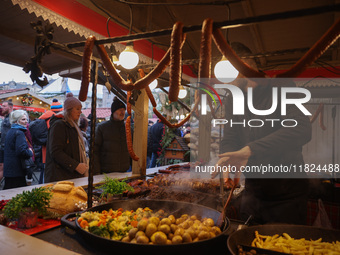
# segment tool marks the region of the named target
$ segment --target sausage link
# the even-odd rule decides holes
[[[138,161],[139,159],[139,158],[135,153],[133,149],[132,137],[131,130],[131,116],[128,116],[126,120],[125,126],[126,130],[126,136],[128,152],[129,152],[130,156],[133,160]]]
[[[89,84],[91,77],[91,61],[93,48],[96,38],[95,36],[91,36],[86,39],[84,50],[82,62],[82,74],[81,85],[79,93],[79,100],[83,102],[86,101],[87,97],[88,90]]]
[[[152,71],[145,76],[135,82],[135,89],[137,89],[139,90],[144,88],[148,86],[152,81],[156,79],[163,73],[170,62],[170,47],[168,50],[161,60]]]
[[[297,62],[288,70],[282,73],[277,75],[276,77],[296,77],[300,74],[310,65],[326,51],[338,38],[340,35],[340,19],[338,19],[319,40],[315,43],[313,47],[309,49],[307,53]]]
[[[127,105],[127,112],[130,117],[131,115],[131,105],[130,100],[132,92],[131,91],[127,91],[127,97],[126,101]]]
[[[196,99],[195,100],[195,104],[193,108],[189,114],[181,121],[178,123],[172,125],[173,127],[174,128],[178,128],[185,124],[190,118],[192,114],[192,113],[197,111],[199,102],[200,102],[199,98],[198,98]]]
[[[246,77],[251,78],[264,78],[265,74],[251,68],[248,64],[244,63],[230,47],[222,34],[221,30],[217,28],[213,28],[213,39],[216,45],[219,50],[231,63],[238,71]]]
[[[312,116],[310,120],[311,124],[312,123],[315,121],[322,110],[323,109],[323,105],[324,104],[320,103],[317,109],[313,115]]]
[[[146,85],[145,90],[150,101],[153,107],[156,107],[157,105],[152,93],[148,85],[147,87]],[[145,76],[145,74],[143,69],[138,69],[140,76],[143,79]]]
[[[153,70],[151,71],[146,75],[134,83],[135,89],[139,90],[144,88],[148,86],[151,82],[159,77],[165,70],[170,63],[170,47],[163,57]],[[186,37],[184,33],[182,40],[181,47],[182,48],[183,47],[185,40]]]
[[[153,111],[158,118],[167,126],[170,128],[174,128],[174,125],[171,123],[160,113],[158,111],[155,106],[154,108],[153,106]]]
[[[171,35],[170,54],[170,61],[169,84],[169,100],[172,102],[178,101],[179,87],[181,83],[182,61],[182,54],[181,47],[183,35],[182,31],[183,29],[183,23],[181,22],[176,22],[173,27],[173,30]]]
[[[213,23],[212,19],[209,18],[204,20],[202,27],[200,49],[199,71],[198,78],[199,78],[200,82],[202,82],[200,79],[207,78],[208,80],[211,76],[211,37],[212,33]]]
[[[121,89],[126,91],[130,91],[134,89],[134,86],[132,82],[130,81],[125,81],[120,75],[117,71],[110,59],[103,45],[97,45],[97,49],[100,56],[102,60],[103,64],[110,75],[115,85]]]

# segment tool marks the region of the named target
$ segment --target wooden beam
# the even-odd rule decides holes
[[[135,107],[138,111],[134,111],[134,124],[133,143],[133,147],[135,154],[139,157],[139,161],[133,161],[132,166],[132,173],[135,174],[146,175],[147,146],[148,124],[148,98],[144,88],[142,89],[140,94],[136,102]]]

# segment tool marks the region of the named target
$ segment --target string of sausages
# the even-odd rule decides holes
[[[275,77],[280,78],[291,78],[296,77],[300,74],[319,57],[337,40],[340,35],[340,20],[339,18],[318,41],[305,54],[298,62],[289,69],[281,73],[276,75]],[[226,57],[237,70],[246,77],[251,78],[264,78],[265,74],[255,70],[241,60],[231,48],[227,42],[224,38],[222,33],[219,28],[213,28],[213,38],[217,47],[222,54]]]
[[[162,114],[157,111],[155,100],[148,86],[151,82],[159,77],[170,64],[169,95],[169,99],[172,103],[178,100],[179,86],[181,83],[182,48],[185,40],[185,34],[183,34],[183,22],[176,22],[173,27],[170,46],[167,52],[153,70],[146,75],[139,75],[142,77],[134,83],[130,81],[125,81],[117,71],[114,65],[111,61],[103,45],[96,45],[99,54],[102,60],[104,66],[110,75],[114,83],[121,89],[126,91],[130,98],[132,89],[145,89],[153,107],[153,110],[157,117],[166,125],[171,128],[175,128],[179,127],[189,120],[192,112],[198,113],[198,106],[200,99],[200,92],[196,89],[195,96],[195,104],[191,112],[180,122],[176,124],[170,123]],[[254,69],[242,61],[232,49],[224,37],[220,29],[213,26],[213,22],[210,18],[203,21],[202,30],[199,69],[199,81],[203,78],[211,78],[211,37],[218,49],[231,63],[240,73],[249,78],[265,78],[265,74]],[[276,77],[295,77],[300,74],[331,46],[340,35],[340,18],[315,44],[298,62],[285,72],[276,75]],[[93,35],[86,40],[82,65],[82,80],[79,95],[79,100],[86,101],[91,72],[91,62],[93,46],[96,39]],[[128,108],[127,131],[128,148],[131,156],[134,160],[138,160],[132,149],[131,128],[131,105],[127,99]],[[323,107],[319,106],[320,117],[319,120],[321,128],[325,129],[323,122]],[[211,99],[209,103],[212,110]]]

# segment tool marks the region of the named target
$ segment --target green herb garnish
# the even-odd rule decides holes
[[[123,192],[128,191],[132,191],[133,193],[134,189],[131,186],[126,183],[126,179],[119,181],[117,178],[113,179],[105,175],[104,184],[98,187],[98,188],[103,190],[103,193],[100,195],[103,196],[109,194],[114,195],[123,194]]]
[[[46,210],[52,195],[49,188],[39,187],[40,188],[35,188],[30,191],[24,191],[20,194],[18,194],[9,201],[4,208],[4,213],[7,218],[11,219],[15,219],[19,217],[19,213],[24,211],[25,208],[32,208],[33,210],[37,210],[40,215],[46,214],[47,210]]]

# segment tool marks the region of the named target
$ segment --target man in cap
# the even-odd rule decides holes
[[[111,106],[111,113],[110,120],[101,123],[97,126],[95,135],[94,158],[94,173],[98,174],[100,173],[121,172],[125,172],[130,169],[131,161],[127,147],[126,134],[124,120],[126,108],[125,104],[116,97],[115,97]]]

